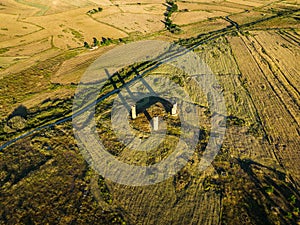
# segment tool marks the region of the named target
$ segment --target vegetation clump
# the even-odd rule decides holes
[[[90,15],[95,14],[99,12],[102,12],[103,10],[103,8],[99,7],[97,9],[93,9],[88,11],[87,14]]]
[[[170,19],[173,13],[177,11],[178,11],[178,5],[174,2],[176,1],[168,0],[166,2],[168,5],[167,12],[165,14],[165,22],[164,22],[166,29],[172,33],[179,33],[181,30],[179,26],[173,23],[174,22]]]
[[[100,42],[96,37],[93,37],[93,41],[92,44],[89,44],[89,43],[85,41],[84,43],[84,47],[88,49],[90,49],[100,46],[110,46],[108,45],[115,43],[124,41],[122,39],[122,41],[119,39],[120,40],[115,40],[111,38],[108,38],[102,37]]]

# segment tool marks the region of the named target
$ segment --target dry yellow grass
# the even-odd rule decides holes
[[[75,91],[75,89],[65,88],[60,88],[60,89],[48,91],[45,91],[45,92],[32,95],[32,96],[22,103],[26,108],[32,108],[40,104],[47,99],[66,99],[73,95]]]
[[[164,29],[164,25],[161,21],[165,20],[163,14],[159,15],[151,14],[143,14],[123,13],[119,13],[117,14],[111,15],[103,17],[99,14],[99,18],[98,16],[96,17],[98,21],[102,21],[103,22],[108,23],[116,27],[129,33],[133,32],[137,32],[144,33],[144,34],[158,31]]]
[[[174,23],[178,25],[182,25],[189,24],[202,21],[212,17],[225,16],[229,14],[223,12],[217,11],[212,12],[202,11],[193,11],[191,12],[182,12],[174,13],[174,15],[172,17]]]
[[[208,3],[209,4],[213,2],[209,0],[190,0],[187,2],[196,3]],[[224,1],[225,0],[217,0],[213,1],[214,4],[218,4]]]
[[[54,40],[53,41],[55,46],[63,49],[70,48],[79,47],[83,45],[83,41],[86,40],[90,41],[94,36],[99,38],[104,37],[118,38],[127,36],[127,34],[113,27],[106,24],[102,24],[94,20],[85,13],[91,8],[82,8],[80,9],[73,10],[58,14],[45,16],[41,17],[30,17],[25,20],[38,24],[46,29],[50,34],[54,36]]]
[[[23,37],[18,37],[4,41],[0,42],[0,48],[9,48],[23,45],[27,45],[32,43],[40,41],[42,39],[50,37],[51,35],[48,30],[43,29],[43,30],[33,33],[27,35]]]
[[[51,45],[52,37],[47,37],[40,40],[38,40],[32,43],[25,44],[21,44],[17,46],[9,48],[4,54],[1,54],[1,56],[9,57],[20,56],[32,56],[36,54],[38,54],[52,48],[52,43]]]
[[[160,15],[162,14],[166,11],[166,7],[162,4],[144,4],[142,5],[120,5],[119,7],[123,12],[128,13],[149,14],[156,14]]]
[[[98,1],[78,0],[71,1],[63,0],[53,0],[49,1],[39,0],[17,0],[17,5],[20,7],[27,7],[33,9],[35,9],[35,13],[31,15],[40,16],[54,14],[64,12],[66,11],[89,6],[95,6],[99,5],[99,0],[97,4],[96,2]]]
[[[233,13],[241,12],[244,10],[242,9],[229,7],[217,5],[209,4],[202,4],[183,2],[177,2],[177,4],[179,8],[179,10],[187,9],[191,11],[220,11],[224,12]]]
[[[138,3],[147,4],[145,3],[152,4],[162,4],[166,2],[163,0],[137,0],[139,1],[135,0],[111,0],[112,3],[116,5],[121,5],[132,4],[137,5],[137,3]]]
[[[23,68],[27,68],[39,60],[39,56],[42,59],[53,56],[60,51],[50,50],[50,48],[55,47],[64,50],[70,48],[82,47],[84,41],[91,42],[93,37],[102,38],[100,37],[121,38],[126,37],[130,33],[148,34],[164,29],[163,19],[166,8],[163,4],[165,1],[143,1],[138,5],[136,1],[108,2],[110,1],[102,2],[96,1],[88,2],[84,0],[75,1],[69,4],[63,0],[50,1],[46,3],[39,0],[23,0],[18,3],[11,1],[7,1],[6,11],[11,7],[19,6],[21,10],[26,8],[29,14],[24,14],[19,18],[15,15],[0,15],[6,18],[5,23],[1,25],[3,35],[0,36],[0,48],[9,48],[2,56],[23,58],[16,62],[12,58],[2,59],[4,68],[8,67],[12,63],[19,62],[3,72],[3,74],[9,74],[15,70],[18,71]],[[175,23],[182,24],[197,22],[212,16],[217,16],[212,12],[189,12],[191,13],[174,15]],[[103,6],[103,11],[94,15],[88,16],[86,12],[96,6]],[[183,28],[187,33],[192,32],[193,28]],[[37,16],[43,9],[46,14],[43,16]],[[218,21],[220,27],[227,22]],[[35,56],[31,59],[25,60],[26,56]],[[216,15],[227,15],[219,11]],[[204,2],[205,1],[199,1],[195,3]],[[4,34],[9,32],[9,36]],[[209,6],[215,8],[215,6]]]
[[[297,152],[299,145],[299,139],[297,133],[298,124],[297,119],[291,110],[289,102],[291,98],[288,96],[288,92],[283,88],[290,85],[287,83],[280,82],[276,75],[272,70],[271,64],[266,63],[262,63],[263,52],[251,44],[251,41],[246,38],[233,37],[229,39],[231,45],[242,75],[242,79],[246,80],[247,88],[252,98],[263,125],[264,129],[268,135],[269,143],[278,146],[274,152],[283,164],[285,168],[289,170],[294,177],[298,179],[300,175],[299,172],[299,155]],[[267,57],[263,59],[268,62],[269,58]],[[283,144],[285,147],[281,148]]]
[[[17,37],[21,37],[41,29],[40,27],[27,23],[26,22],[18,21],[18,16],[16,15],[1,14],[3,13],[0,14],[0,41],[10,40]]]
[[[237,75],[239,72],[238,68],[232,55],[231,56],[231,51],[229,46],[225,38],[219,38],[212,43],[206,44],[201,45],[196,51],[197,53],[203,61],[207,63],[213,73],[222,76],[233,75]]]
[[[222,1],[224,2],[221,2],[217,5],[222,6],[223,6],[235,9],[239,9],[244,11],[245,10],[249,10],[253,9],[253,7],[244,5],[241,5],[237,3],[226,1]]]
[[[4,2],[0,2],[2,3],[0,7],[1,11],[1,13],[6,14],[16,15],[20,15],[20,17],[25,17],[32,16],[38,12],[40,10],[36,8],[31,6],[21,4],[13,0],[5,0],[5,4]]]
[[[276,29],[280,28],[283,29],[285,28],[290,29],[292,28],[296,30],[299,29],[299,22],[297,19],[289,17],[284,17],[282,18],[273,18],[275,19],[265,21],[260,23],[256,25],[255,24],[255,28],[262,29],[274,28]]]
[[[215,19],[213,20],[206,20],[198,23],[192,24],[186,26],[182,26],[181,28],[184,32],[181,34],[177,36],[180,36],[182,38],[192,37],[200,34],[201,33],[206,33],[214,30],[218,30],[226,27],[230,25],[231,24],[227,21],[223,19]]]
[[[253,22],[257,20],[266,18],[271,16],[274,14],[269,13],[254,11],[248,11],[250,12],[245,12],[237,14],[230,16],[230,20],[231,19],[239,24],[241,24]]]
[[[254,7],[259,7],[263,5],[264,4],[263,2],[265,1],[253,1],[237,0],[228,0],[228,2],[230,2],[242,5]]]
[[[62,64],[57,72],[51,76],[51,82],[56,83],[63,84],[78,83],[89,65],[101,55],[113,48],[115,47],[113,46],[107,46],[109,47],[104,47],[97,50],[83,53],[71,59],[67,60]]]
[[[280,99],[286,107],[291,115],[298,125],[300,124],[300,115],[299,111],[300,101],[300,94],[298,88],[300,84],[299,73],[299,64],[297,64],[300,58],[300,50],[298,46],[293,46],[289,44],[289,42],[283,39],[275,33],[265,32],[259,32],[259,34],[254,37],[249,37],[249,39],[253,44],[255,48],[258,52],[261,51],[261,57],[267,62],[270,69],[273,75],[269,82],[275,87],[276,87],[275,91],[280,98]],[[293,56],[296,60],[290,60]]]
[[[110,6],[105,6],[101,7],[103,8],[103,12],[102,10],[101,13],[92,14],[91,16],[94,18],[97,18],[106,17],[106,16],[115,14],[120,13],[122,12],[120,8],[118,6],[112,5]]]
[[[261,7],[260,11],[270,12],[275,11],[280,11],[288,9],[297,9],[299,6],[300,2],[298,1],[290,0],[286,0],[288,1],[284,1],[272,2],[271,4],[265,5],[262,9]]]
[[[0,78],[0,79],[4,76],[11,74],[17,73],[29,68],[35,64],[41,61],[43,61],[56,56],[62,53],[63,52],[57,49],[50,49],[35,55],[31,57],[22,59],[23,60],[19,60],[18,63],[12,65],[3,71],[1,71]]]
[[[299,63],[300,59],[300,48],[296,45],[292,45],[290,40],[284,35],[282,36],[275,32],[271,32],[253,31],[254,37],[260,44],[264,49],[266,53],[271,57],[272,61],[278,65],[287,79],[290,84],[295,87],[300,87],[300,79],[299,75],[300,67]],[[300,100],[300,96],[296,98]]]
[[[78,8],[85,7],[90,5],[92,7],[94,4],[87,0],[77,0],[73,1],[61,0],[54,0],[48,1],[36,0],[37,3],[42,4],[40,3],[47,5],[48,9],[45,13],[45,15],[54,14]]]
[[[107,6],[108,5],[113,5],[112,2],[113,1],[107,0],[89,0],[89,2],[92,2],[97,5]]]
[[[23,60],[29,57],[10,57],[6,56],[4,57],[0,57],[0,72],[2,68],[3,69],[7,68],[13,64],[17,63],[18,61]]]

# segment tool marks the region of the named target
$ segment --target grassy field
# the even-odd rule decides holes
[[[178,9],[168,18],[181,29],[177,32],[170,32],[165,23],[170,7],[166,1],[134,0],[115,1],[79,0],[71,2],[63,0],[48,1],[34,0],[6,0],[0,3],[0,95],[0,146],[26,133],[35,131],[0,150],[0,224],[197,224],[205,225],[250,224],[300,224],[299,214],[300,202],[300,138],[300,80],[299,71],[300,49],[299,2],[292,0],[267,1],[221,0],[212,1],[202,0],[176,1]],[[191,97],[191,104],[197,106],[200,133],[195,152],[186,165],[174,176],[156,185],[133,187],[115,183],[101,176],[91,168],[80,153],[71,122],[73,97],[81,77],[92,62],[113,48],[137,40],[166,40],[190,48],[208,65],[220,84],[219,88],[224,96],[227,110],[226,133],[219,153],[211,165],[204,171],[199,171],[199,165],[211,131],[210,121],[212,117],[207,100],[199,86],[182,71],[166,65],[148,71],[144,76],[157,75],[169,78],[182,87]],[[119,160],[130,164],[149,165],[159,162],[171,154],[181,135],[179,118],[170,116],[158,103],[148,109],[150,118],[158,113],[163,116],[167,125],[167,136],[157,150],[148,152],[132,151],[119,141],[111,123],[111,112],[114,100],[119,96],[115,93],[99,103],[96,108],[96,131],[107,150]],[[153,68],[153,64],[147,62],[128,66],[117,72],[106,83],[98,96],[104,96],[131,81],[135,76]],[[138,137],[145,139],[151,134],[147,114],[140,113],[135,121],[129,120],[130,125]],[[40,128],[66,118],[64,122],[40,129]],[[86,13],[94,9],[95,14]],[[84,41],[90,46],[84,48]],[[95,45],[93,38],[99,40]]]

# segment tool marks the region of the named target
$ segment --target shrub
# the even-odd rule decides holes
[[[93,45],[94,47],[99,45],[99,40],[98,42],[97,38],[93,37]]]
[[[84,42],[84,47],[89,49],[90,47],[90,45],[86,42]]]
[[[267,192],[265,193],[272,194],[274,191],[274,187],[272,186],[268,186],[269,187],[266,187],[265,191]]]

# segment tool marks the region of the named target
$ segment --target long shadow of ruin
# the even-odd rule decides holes
[[[147,97],[143,99],[142,99],[136,103],[137,113],[142,113],[148,108],[156,104],[157,103],[161,103],[164,108],[166,112],[171,112],[173,105],[172,103],[166,100],[159,97],[153,96],[149,96],[151,97]]]

